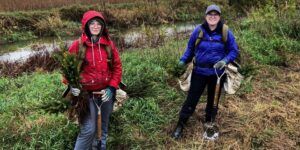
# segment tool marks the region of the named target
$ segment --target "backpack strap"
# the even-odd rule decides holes
[[[201,28],[201,24],[200,23],[200,28],[197,39],[196,40],[194,49],[198,46],[203,38],[203,32]]]
[[[83,44],[81,40],[81,38],[78,39],[79,43],[78,52],[77,58],[78,57],[79,62],[77,66],[77,69],[80,70],[82,69],[82,65],[85,58],[86,50],[86,49]]]
[[[225,24],[223,24],[222,31],[222,40],[225,45],[227,41],[229,27]]]

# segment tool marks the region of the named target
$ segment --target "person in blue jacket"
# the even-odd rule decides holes
[[[217,112],[217,108],[214,108],[213,106],[217,77],[216,73],[220,76],[224,71],[225,65],[233,61],[237,56],[239,52],[238,47],[233,34],[231,30],[228,30],[228,33],[226,43],[222,42],[222,28],[224,24],[221,20],[221,12],[220,8],[216,5],[211,5],[207,7],[205,14],[205,20],[203,24],[196,27],[192,33],[187,45],[185,52],[180,59],[178,66],[183,69],[185,69],[186,64],[192,61],[194,57],[194,67],[192,72],[191,85],[188,94],[187,98],[182,107],[179,116],[179,120],[175,129],[173,133],[172,132],[172,137],[176,139],[182,137],[183,129],[188,119],[193,113],[200,98],[206,86],[207,86],[207,100],[206,109],[205,122],[213,122],[216,116]],[[199,35],[201,29],[203,33],[203,37],[198,45],[195,46],[195,43]],[[221,79],[220,88],[222,88],[225,79],[225,75]]]

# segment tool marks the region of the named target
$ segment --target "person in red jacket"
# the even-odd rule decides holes
[[[101,142],[99,142],[97,149],[106,149],[106,144],[108,132],[109,117],[112,112],[115,99],[116,91],[121,80],[122,72],[122,67],[117,48],[110,39],[105,20],[102,14],[96,11],[88,11],[84,13],[82,20],[82,29],[81,42],[86,50],[85,57],[80,75],[80,83],[83,87],[80,89],[71,87],[71,92],[74,96],[78,96],[81,92],[85,91],[89,93],[87,98],[89,111],[80,124],[80,132],[77,138],[75,146],[75,150],[81,150],[90,149],[96,144],[97,120],[97,105],[100,100],[101,105],[102,129]],[[75,40],[69,48],[69,53],[78,53],[80,40]],[[112,56],[112,66],[109,65],[108,60],[108,54],[106,50],[108,46],[111,48]],[[95,91],[100,91],[104,93],[102,96],[94,95]]]

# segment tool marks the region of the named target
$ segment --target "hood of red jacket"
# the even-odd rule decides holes
[[[88,21],[96,17],[102,19],[105,24],[106,24],[106,23],[106,19],[104,17],[101,12],[93,11],[95,10],[91,10],[86,12],[85,12],[81,21],[82,23],[82,28],[81,26],[82,31],[82,35],[81,37],[82,41],[88,45],[92,44],[91,43],[89,39],[88,38],[87,34],[85,32],[85,27]],[[106,29],[106,25],[105,26],[105,27],[101,36],[101,40],[99,40],[100,43],[105,45],[109,45],[110,38],[108,32],[107,27]]]

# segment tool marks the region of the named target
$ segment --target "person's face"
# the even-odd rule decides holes
[[[98,21],[94,20],[89,24],[89,29],[92,35],[98,35],[100,33],[102,26]]]
[[[217,25],[217,24],[220,20],[220,14],[215,11],[212,11],[208,13],[205,18],[209,25],[213,25],[211,26]]]

